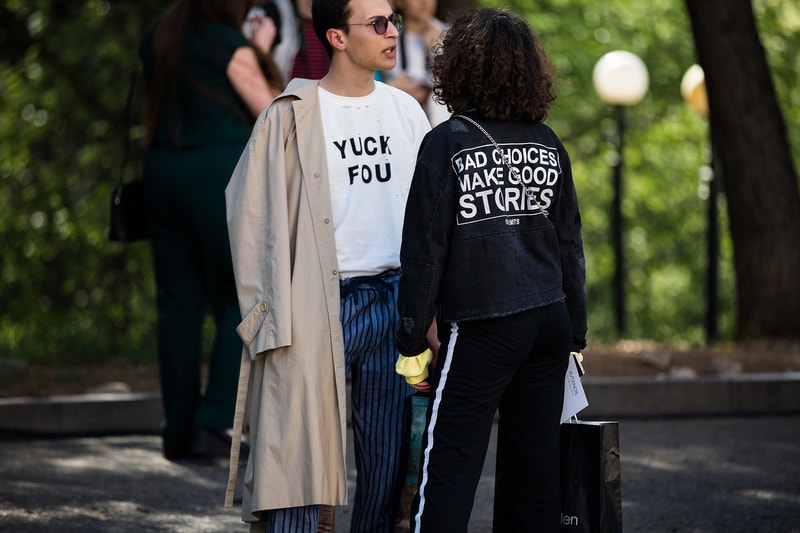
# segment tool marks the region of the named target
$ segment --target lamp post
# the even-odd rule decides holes
[[[706,288],[707,305],[706,309],[705,324],[707,342],[712,343],[718,338],[718,275],[719,251],[718,198],[719,186],[715,174],[715,164],[713,134],[710,143],[710,163],[701,167],[699,190],[701,198],[707,200],[707,232],[706,251],[707,255]],[[683,76],[681,83],[681,94],[685,102],[699,115],[707,118],[709,109],[703,69],[698,65],[692,65]]]
[[[641,59],[633,53],[619,50],[607,53],[600,58],[594,67],[593,76],[594,87],[601,98],[606,102],[614,106],[616,126],[616,133],[613,140],[615,151],[612,167],[612,179],[614,194],[612,205],[612,228],[615,260],[614,285],[614,300],[617,332],[619,337],[624,337],[626,332],[625,309],[625,263],[623,242],[622,190],[623,142],[624,126],[624,108],[639,102],[647,92],[649,81],[647,68]]]

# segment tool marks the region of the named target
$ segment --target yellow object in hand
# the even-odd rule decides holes
[[[408,384],[413,385],[425,380],[428,376],[428,366],[432,359],[432,350],[429,348],[416,356],[406,357],[399,353],[395,368],[396,373],[404,376]]]

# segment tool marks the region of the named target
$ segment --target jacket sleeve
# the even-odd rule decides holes
[[[585,291],[586,269],[581,230],[581,220],[569,156],[565,148],[559,144],[559,155],[562,168],[562,179],[561,190],[553,214],[553,222],[557,231],[560,249],[564,291],[572,325],[572,351],[579,351],[586,346],[587,320],[587,308]]]
[[[283,132],[275,119],[279,116],[279,106],[270,106],[259,116],[247,146],[243,152],[226,189],[226,205],[228,229],[239,304],[243,319],[237,330],[251,358],[255,358],[264,352],[291,344],[290,247],[285,173],[280,170],[284,168],[285,155],[282,142],[267,142],[271,138],[282,138]]]
[[[448,153],[445,147],[438,150],[427,135],[422,143],[406,206],[400,255],[402,273],[399,284],[398,307],[401,322],[396,336],[396,347],[402,355],[414,356],[424,351],[428,346],[425,336],[433,319],[440,284],[449,253],[449,242],[455,215],[453,186],[448,186],[449,159],[441,155]]]

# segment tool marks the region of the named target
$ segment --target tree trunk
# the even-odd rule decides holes
[[[733,245],[737,292],[737,339],[773,338],[791,339],[800,337],[800,201],[796,174],[788,145],[785,124],[778,105],[764,50],[760,42],[750,0],[686,0],[700,64],[704,70],[709,101],[710,119],[716,161],[721,164]]]

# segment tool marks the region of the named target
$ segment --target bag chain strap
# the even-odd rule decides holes
[[[535,202],[540,212],[546,216],[548,215],[548,211],[538,202],[534,195],[535,191],[524,184],[518,169],[511,165],[509,156],[503,153],[499,145],[495,140],[479,123],[467,116],[459,114],[454,116],[463,119],[471,123],[483,133],[491,142],[500,156],[503,162],[522,186],[523,195],[527,196]]]

